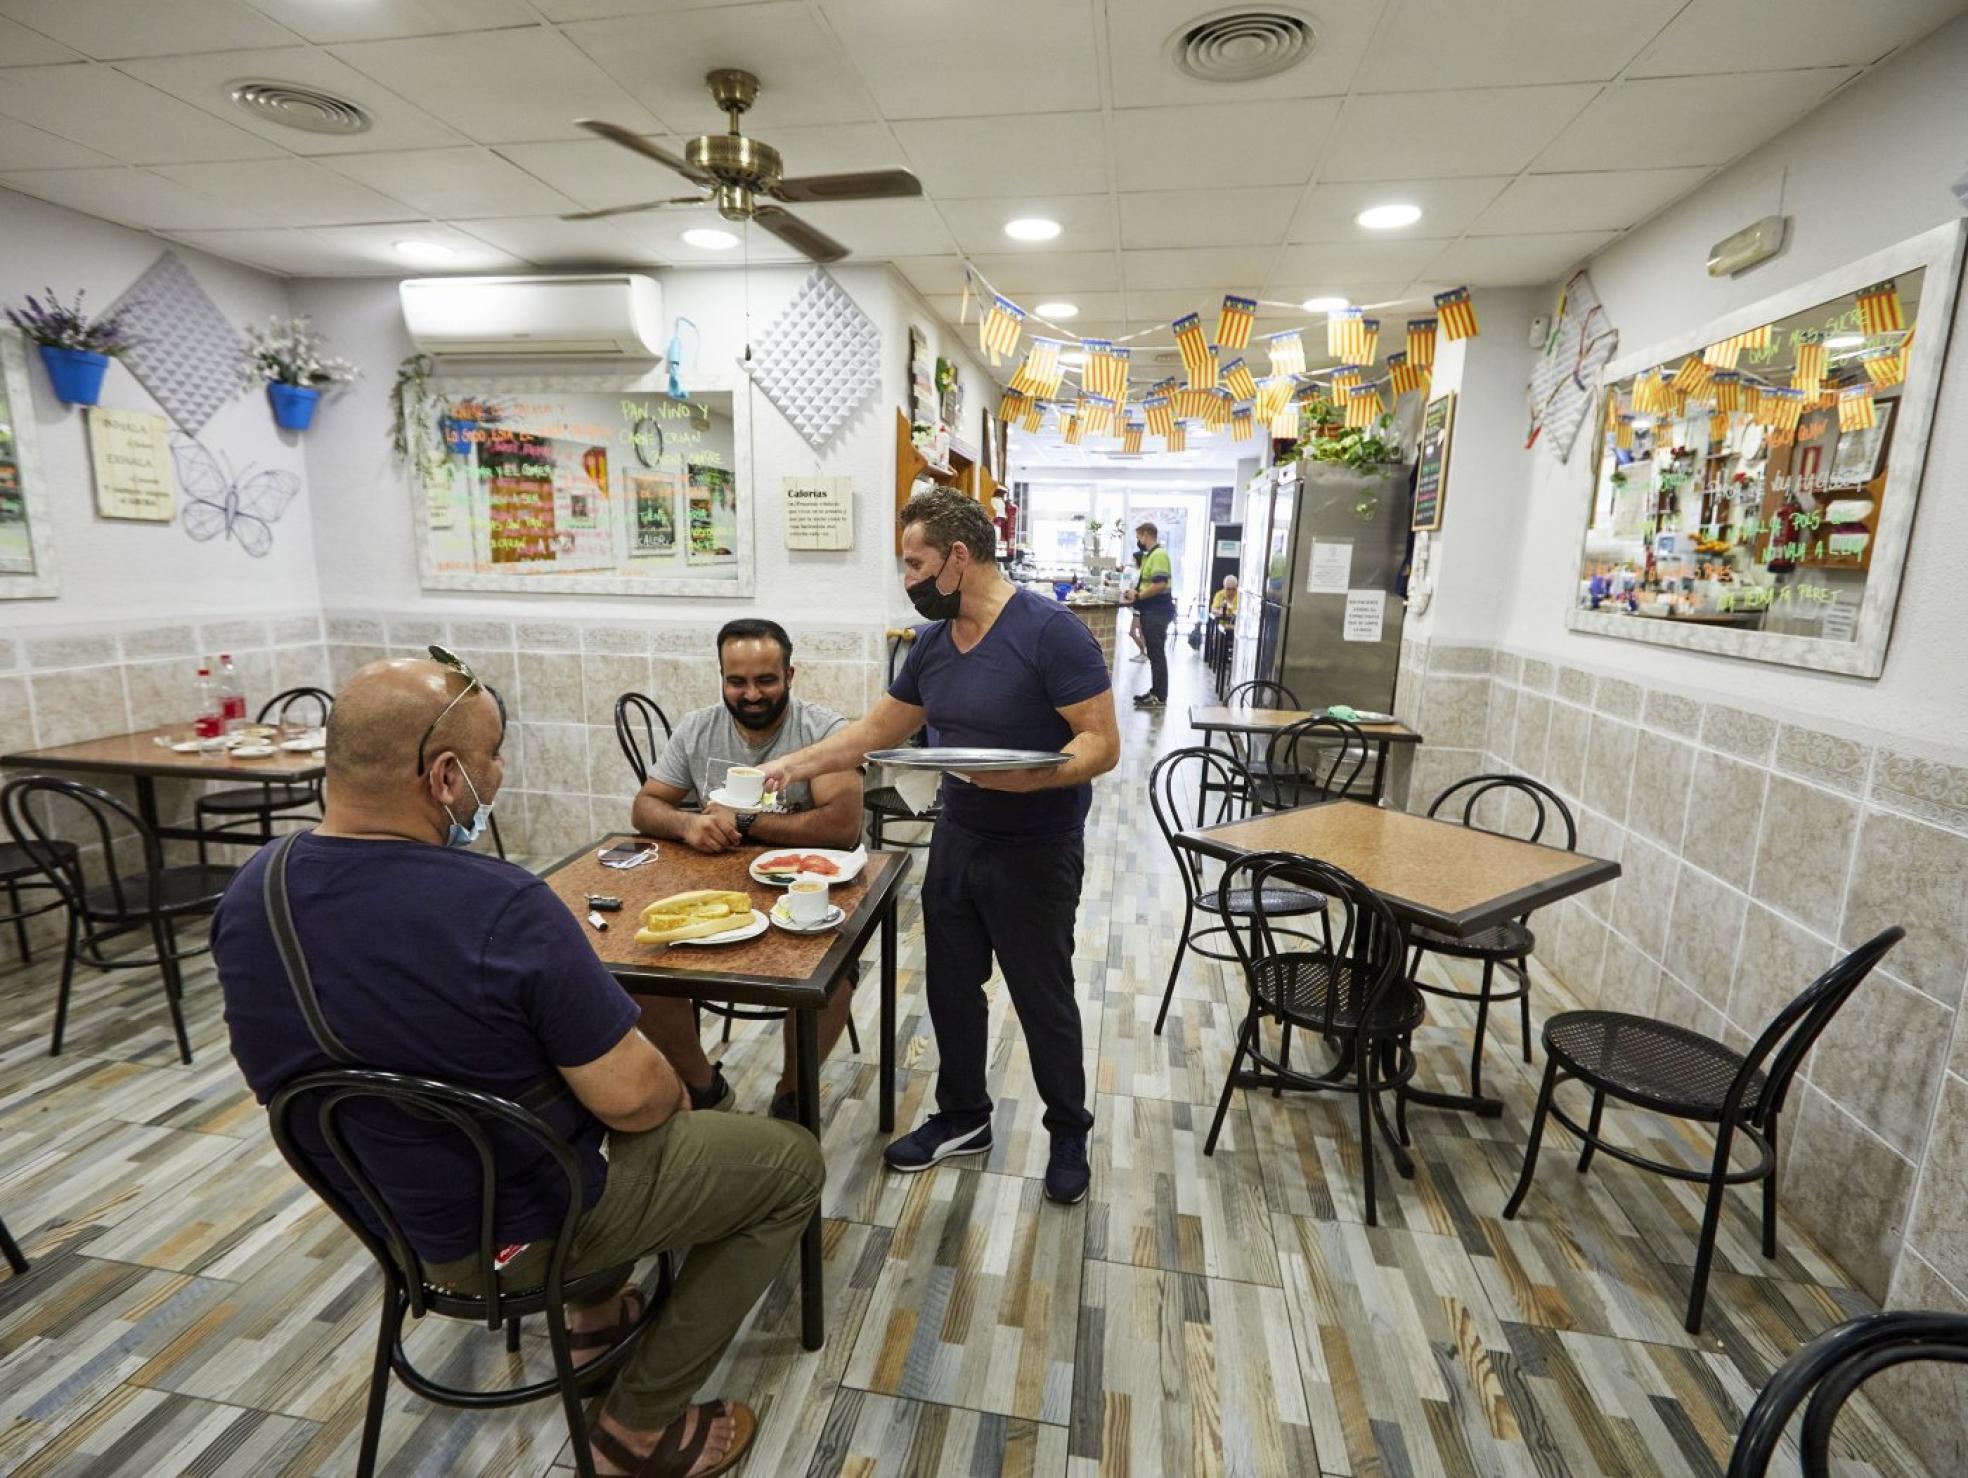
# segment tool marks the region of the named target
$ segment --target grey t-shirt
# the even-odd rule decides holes
[[[698,800],[723,787],[727,770],[736,765],[758,766],[813,744],[847,725],[847,720],[832,710],[793,696],[778,730],[764,746],[755,747],[722,703],[690,711],[680,721],[651,770],[651,778],[687,792],[685,798]],[[781,803],[786,810],[806,810],[812,803],[810,786],[802,780],[787,788]]]

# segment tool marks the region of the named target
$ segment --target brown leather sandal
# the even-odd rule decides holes
[[[747,1405],[719,1398],[695,1408],[699,1417],[691,1441],[683,1443],[681,1434],[688,1411],[667,1426],[648,1456],[639,1457],[599,1423],[599,1405],[591,1412],[588,1426],[591,1445],[611,1464],[626,1469],[632,1478],[686,1478],[708,1442],[710,1425],[720,1417],[729,1416],[733,1427],[731,1447],[723,1461],[694,1478],[717,1478],[742,1462],[756,1433],[756,1416]]]
[[[604,1352],[626,1337],[631,1331],[647,1309],[647,1298],[640,1289],[630,1288],[622,1296],[627,1307],[615,1323],[588,1331],[569,1331],[569,1349],[577,1356],[584,1352]],[[576,1360],[577,1368],[590,1362]]]

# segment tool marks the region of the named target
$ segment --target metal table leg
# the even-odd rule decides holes
[[[897,895],[892,889],[881,918],[882,960],[881,964],[879,1072],[880,1076],[879,1129],[886,1134],[894,1129],[896,1003],[899,939]]]
[[[825,1343],[824,1280],[821,1212],[817,1209],[802,1236],[800,1252],[801,1274],[801,1337],[803,1349],[820,1350]],[[800,1122],[818,1138],[820,1094],[819,1083],[818,1007],[803,1007],[794,1012],[797,1080],[797,1106]]]

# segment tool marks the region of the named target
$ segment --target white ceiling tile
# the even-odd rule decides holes
[[[523,271],[527,263],[458,229],[434,222],[348,225],[301,229],[297,234],[316,247],[353,266],[376,267],[406,275],[434,275]],[[442,245],[453,251],[440,273],[427,266],[407,264],[395,244],[406,239]]]
[[[277,273],[296,271],[327,275],[335,270],[321,249],[308,241],[296,230],[269,227],[256,229],[169,229],[159,232],[168,239],[226,259]],[[287,265],[293,259],[303,259],[309,264],[298,268]]]
[[[744,119],[745,130],[773,143],[776,126],[863,121],[877,116],[841,49],[806,3],[773,3],[578,23],[567,26],[563,33],[671,130],[679,133],[722,132],[728,124],[705,87],[705,74],[716,68],[741,64],[761,80],[758,99]],[[615,117],[600,108],[588,107],[582,115]]]
[[[1408,280],[1428,266],[1440,253],[1446,242],[1440,239],[1402,237],[1397,239],[1299,244],[1281,248],[1272,269],[1271,280],[1280,283],[1310,283],[1313,291],[1351,288],[1356,285]],[[1284,297],[1283,293],[1266,293],[1271,297]]]
[[[505,252],[544,268],[662,266],[665,262],[607,221],[563,221],[551,216],[475,219],[461,223],[459,229]]]
[[[939,201],[939,209],[953,231],[958,249],[973,253],[1024,253],[1062,250],[1110,250],[1118,245],[1111,198],[1104,194],[1063,196],[1029,195]],[[1062,228],[1060,236],[1047,242],[1022,242],[1006,236],[1003,227],[1007,221],[1028,217],[1048,218],[1057,221]]]
[[[788,205],[793,214],[846,245],[856,257],[924,256],[953,250],[952,238],[933,204],[920,198]]]
[[[547,19],[558,22],[599,19],[631,15],[647,15],[724,6],[756,3],[756,0],[533,0],[534,7]]]
[[[1122,245],[1138,249],[1235,245],[1280,241],[1301,192],[1297,186],[1131,192],[1119,195]]]
[[[847,123],[773,128],[768,141],[781,152],[786,175],[790,177],[809,175],[908,167],[909,160],[887,126],[878,122]]]
[[[917,292],[926,298],[937,295],[952,296],[961,294],[964,275],[963,260],[954,254],[945,256],[891,258],[891,264]]]
[[[49,64],[82,60],[80,54],[29,28],[0,17],[0,67]]]
[[[1304,184],[1328,139],[1341,102],[1336,97],[1262,102],[1230,102],[1212,106],[1162,107],[1125,110],[1114,114],[1113,131],[1119,188],[1125,192],[1178,187],[1223,187]]]
[[[1105,137],[1101,116],[1095,112],[1045,114],[1011,114],[989,119],[915,120],[893,126],[912,167],[932,195],[940,199],[1008,196],[1029,192],[1045,195],[1095,194],[1109,189]]]
[[[1591,85],[1552,86],[1444,91],[1350,97],[1320,174],[1321,181],[1421,180],[1461,175],[1515,174],[1531,161],[1591,100],[1599,89]]]
[[[1081,291],[1061,295],[1063,299],[1080,309],[1080,315],[1060,322],[1061,329],[1080,337],[1103,337],[1088,325],[1114,327],[1125,321],[1125,295],[1119,292]],[[939,293],[925,295],[927,301],[938,317],[955,325],[963,300],[959,293]],[[974,338],[978,306],[977,296],[973,295],[970,305],[970,332]],[[1038,298],[1018,304],[1029,313],[1037,307]],[[1033,331],[1050,336],[1050,331],[1041,326]]]
[[[249,4],[310,42],[323,44],[485,30],[533,24],[538,18],[524,0],[389,0],[385,3],[352,3],[348,0],[245,0]]]
[[[1514,236],[1468,237],[1448,246],[1427,270],[1429,277],[1445,283],[1473,286],[1534,286],[1552,282],[1617,237],[1613,230]],[[1480,299],[1476,305],[1480,317]]]
[[[413,104],[316,47],[291,46],[267,50],[219,52],[125,62],[117,69],[295,153],[309,155],[393,150],[466,143],[465,137]],[[265,79],[298,84],[324,91],[358,105],[372,118],[371,128],[351,135],[318,134],[291,128],[238,107],[230,101],[230,86],[245,79]]]
[[[1254,282],[1240,289],[1227,279],[1210,290],[1155,287],[1134,284],[1130,275],[1130,287],[1124,295],[1128,319],[1138,327],[1159,325],[1165,329],[1177,318],[1190,313],[1199,313],[1203,318],[1206,335],[1214,329],[1221,298],[1225,291],[1236,291],[1248,295],[1255,290]],[[1169,335],[1165,333],[1155,342],[1170,342]]]
[[[1297,305],[1315,296],[1328,295],[1336,290],[1331,285],[1308,279],[1276,281],[1266,289],[1267,298],[1290,304],[1290,308],[1259,309],[1259,332],[1282,332],[1296,323],[1321,331],[1316,339],[1307,339],[1308,352],[1323,346],[1324,314],[1309,314]],[[1343,294],[1351,304],[1388,318],[1410,309],[1417,313],[1433,310],[1427,296],[1418,294],[1404,281],[1380,281],[1348,284]]]
[[[1008,101],[1029,112],[1065,111],[1097,104],[1099,89],[1092,0],[991,0],[990,4],[927,3],[923,0],[830,0],[821,7],[884,114],[890,119],[977,116],[1006,112]]]
[[[1865,0],[1864,4],[1814,5],[1803,18],[1794,0],[1693,0],[1638,57],[1627,75],[1640,78],[1869,64],[1962,13],[1961,0]]]
[[[99,218],[143,229],[231,227],[265,225],[273,221],[271,214],[214,199],[144,169],[114,166],[106,168],[37,170],[0,176],[0,182],[8,187]]]
[[[1707,165],[1684,168],[1527,175],[1512,182],[1470,228],[1476,236],[1628,229],[1693,188],[1713,172]]]
[[[1414,237],[1443,238],[1460,234],[1509,182],[1509,175],[1478,175],[1444,179],[1420,179],[1391,184],[1375,181],[1361,181],[1317,184],[1308,189],[1288,229],[1286,239],[1295,242],[1385,241]],[[1424,212],[1420,220],[1398,232],[1372,231],[1357,224],[1356,216],[1367,207],[1393,203],[1413,204]]]
[[[1394,0],[1353,85],[1361,93],[1421,91],[1440,88],[1504,86],[1607,80],[1617,74],[1664,26],[1686,0],[1586,0],[1582,3],[1546,0]]]
[[[1809,112],[1852,73],[1844,68],[1808,71],[1659,79],[1618,83],[1609,88],[1534,161],[1538,173],[1613,169],[1644,163],[1655,168],[1725,163]]]
[[[467,147],[371,153],[338,157],[324,161],[325,166],[410,206],[422,214],[455,220],[479,216],[553,215],[576,210],[578,204],[488,149]]]
[[[1044,254],[1022,255],[975,255],[971,261],[998,291],[1011,295],[1038,293],[1066,296],[1077,290],[1117,290],[1121,287],[1118,253],[1062,251]]]
[[[1179,29],[1184,31],[1209,8],[1195,0],[1131,0],[1106,6],[1106,31],[1115,106],[1125,108],[1184,103],[1215,104],[1231,98],[1240,101],[1344,94],[1383,9],[1382,0],[1349,0],[1343,5],[1327,5],[1313,20],[1315,43],[1310,56],[1298,65],[1271,77],[1235,84],[1204,82],[1180,72],[1169,58],[1169,40]]]
[[[651,160],[609,141],[592,137],[577,141],[500,145],[496,152],[590,210],[693,193],[692,183]],[[680,150],[680,140],[658,136],[657,141],[674,150]]]
[[[277,272],[295,276],[413,275],[417,269],[410,267],[394,249],[394,243],[413,231],[417,240],[442,242],[457,254],[445,267],[453,273],[522,271],[527,264],[462,233],[430,222],[411,226],[356,226],[277,230],[180,230],[167,233],[172,239],[226,258],[244,261]],[[374,376],[380,367],[366,366]]]
[[[19,170],[112,165],[114,161],[109,156],[8,118],[0,117],[0,170]]]
[[[427,111],[480,143],[585,137],[573,120],[598,115],[640,132],[655,132],[658,123],[598,67],[563,37],[541,26],[471,34],[364,42],[334,46],[332,54],[371,79],[417,101]]]
[[[275,146],[166,95],[106,65],[88,63],[17,68],[0,72],[0,112],[129,163],[142,164],[271,157],[283,152]]]
[[[321,226],[402,220],[425,214],[307,160],[288,159],[160,166],[155,172],[212,198],[293,226]]]
[[[289,44],[300,38],[238,0],[144,0],[140,5],[124,0],[0,0],[1,13],[87,55],[101,60]]]
[[[1123,277],[1128,288],[1205,290],[1213,303],[1226,291],[1250,296],[1265,279],[1278,248],[1271,245],[1248,245],[1123,251],[1122,256]]]

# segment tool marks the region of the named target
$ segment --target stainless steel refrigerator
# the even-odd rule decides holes
[[[1240,589],[1246,593],[1240,612],[1234,664],[1235,681],[1259,678],[1282,683],[1307,707],[1347,704],[1358,709],[1392,711],[1405,606],[1395,587],[1406,555],[1411,468],[1400,463],[1367,475],[1309,462],[1267,469],[1252,482],[1247,499]],[[1378,633],[1370,637],[1372,594],[1379,593]]]

